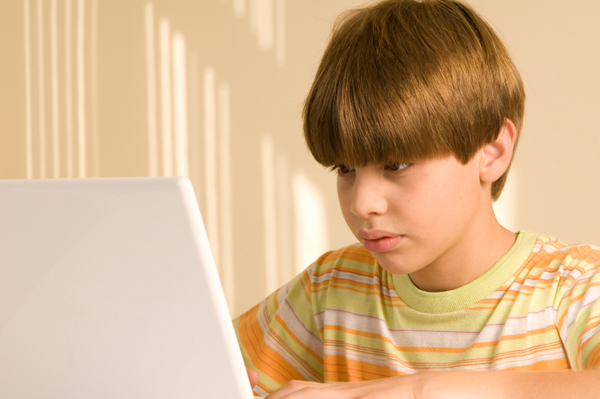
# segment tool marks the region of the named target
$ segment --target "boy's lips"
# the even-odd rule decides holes
[[[370,230],[372,231],[361,230],[358,235],[366,249],[372,252],[383,252],[388,251],[394,248],[402,240],[403,236],[385,231],[381,230]]]

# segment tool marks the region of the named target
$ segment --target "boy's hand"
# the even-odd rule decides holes
[[[373,398],[413,399],[421,397],[421,390],[418,375],[407,375],[360,382],[322,383],[299,381],[290,381],[278,390],[268,396],[268,399],[329,399],[334,398],[338,399]]]
[[[247,372],[251,387],[253,388],[257,385],[259,380],[259,376],[257,372],[255,370],[247,369]]]
[[[275,392],[269,395],[267,399],[357,399],[361,398],[386,399],[442,398],[447,399],[498,399],[502,398],[523,399],[598,399],[598,381],[600,381],[600,370],[589,370],[587,371],[502,371],[462,371],[426,372],[362,382],[329,383],[325,384],[292,380]]]

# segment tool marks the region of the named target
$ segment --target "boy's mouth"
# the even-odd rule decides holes
[[[386,231],[375,230],[371,231],[360,231],[358,235],[366,249],[372,252],[383,252],[391,250],[397,246],[402,239],[403,235],[394,234]]]

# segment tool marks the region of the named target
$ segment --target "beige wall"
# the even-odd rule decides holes
[[[361,1],[341,0],[126,0],[3,0],[0,4],[0,178],[103,176],[188,175],[194,184],[233,314],[243,311],[286,280],[324,248],[341,246],[352,240],[337,209],[333,176],[314,163],[302,143],[300,111],[335,15]],[[537,0],[472,0],[472,4],[488,18],[505,39],[525,80],[528,99],[525,126],[511,178],[497,210],[508,226],[547,233],[569,241],[600,242],[600,216],[596,205],[600,192],[598,173],[600,166],[600,79],[596,77],[600,55],[599,3],[591,0],[552,2]]]

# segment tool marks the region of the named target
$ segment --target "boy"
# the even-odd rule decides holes
[[[528,232],[513,233],[499,224],[491,207],[502,191],[522,126],[525,96],[522,81],[505,47],[490,27],[469,7],[455,0],[387,0],[346,14],[335,29],[306,102],[304,113],[304,132],[309,149],[318,162],[337,171],[339,201],[346,222],[360,243],[323,255],[303,273],[234,322],[247,367],[258,372],[259,380],[254,392],[274,398],[590,398],[599,395],[594,389],[600,382],[600,248],[584,245],[566,245],[548,237]]]

